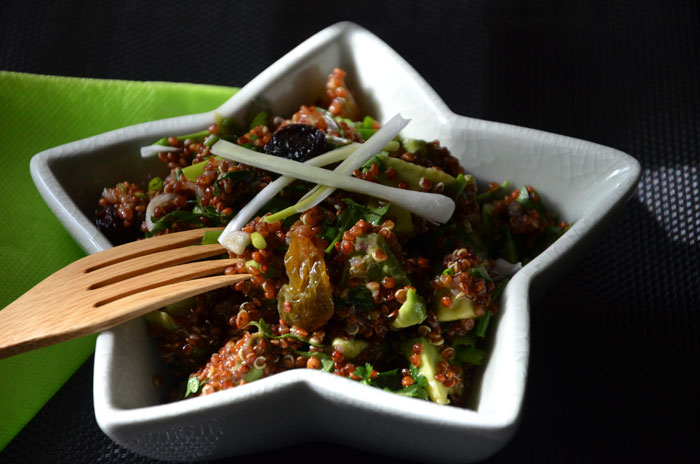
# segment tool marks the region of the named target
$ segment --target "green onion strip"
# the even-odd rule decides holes
[[[212,152],[219,156],[276,173],[297,178],[305,181],[356,192],[379,198],[406,209],[432,222],[445,223],[450,219],[455,207],[454,201],[448,197],[440,194],[418,192],[390,187],[339,174],[314,166],[274,156],[263,154],[249,150],[221,139],[212,148]]]

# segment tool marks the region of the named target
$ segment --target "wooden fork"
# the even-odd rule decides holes
[[[217,275],[240,260],[230,258],[196,261],[225,254],[226,250],[220,244],[200,245],[205,231],[221,229],[209,228],[168,234],[119,246],[82,258],[49,276],[0,312],[0,359],[12,355],[108,329],[171,303],[252,277],[248,274]]]

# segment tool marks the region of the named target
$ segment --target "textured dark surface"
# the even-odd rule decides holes
[[[352,20],[373,31],[409,61],[456,113],[532,127],[601,143],[634,155],[642,164],[643,175],[638,192],[592,250],[562,282],[532,308],[532,347],[528,382],[520,428],[510,444],[487,462],[591,462],[595,461],[700,462],[700,341],[700,252],[700,171],[700,8],[696,2],[649,0],[609,2],[511,1],[433,2],[356,2],[352,8],[337,2],[113,2],[98,6],[88,2],[4,2],[0,16],[0,70],[76,76],[241,85],[314,32],[339,20]],[[0,455],[1,462],[151,462],[113,444],[96,426],[92,408],[92,363],[90,359]],[[257,459],[346,458],[380,463],[381,457],[331,444],[315,444],[257,455]]]

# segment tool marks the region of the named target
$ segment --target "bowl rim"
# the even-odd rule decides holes
[[[349,34],[362,34],[391,54],[434,106],[431,110],[446,123],[457,127],[478,126],[479,130],[491,134],[517,134],[523,137],[546,137],[553,143],[607,153],[619,166],[622,177],[610,194],[601,198],[594,209],[574,224],[568,232],[514,276],[504,294],[506,306],[511,299],[520,303],[518,322],[523,330],[524,337],[515,341],[523,358],[519,360],[519,372],[514,373],[513,388],[516,399],[514,408],[500,415],[459,408],[449,408],[428,402],[420,402],[379,390],[367,396],[367,408],[386,414],[406,414],[394,404],[405,405],[421,414],[421,419],[435,425],[456,427],[466,430],[501,433],[503,445],[512,434],[520,417],[525,391],[529,351],[529,299],[532,282],[550,266],[573,250],[582,239],[593,235],[605,217],[618,208],[632,195],[641,175],[640,165],[634,158],[620,151],[597,144],[533,129],[471,118],[455,114],[410,64],[372,33],[352,22],[340,22],[325,28],[300,44],[261,73],[218,108],[208,112],[153,121],[117,129],[43,151],[32,158],[30,166],[32,177],[42,197],[75,239],[90,254],[112,246],[78,210],[76,205],[63,189],[51,169],[51,163],[78,151],[88,151],[106,147],[117,141],[137,141],[154,132],[178,133],[178,129],[196,125],[208,125],[216,112],[227,114],[246,104],[266,86],[283,76],[290,67]],[[251,384],[210,395],[171,403],[135,408],[122,408],[115,402],[106,379],[111,366],[108,359],[116,341],[115,333],[111,330],[100,334],[97,340],[93,389],[96,419],[101,428],[112,437],[111,432],[135,423],[155,425],[189,413],[210,412],[225,406],[267,395],[270,389],[283,390],[300,386],[319,395],[331,391],[342,392],[341,399],[347,402],[353,395],[348,391],[357,387],[357,382],[305,369],[294,370],[274,375]],[[391,401],[383,395],[392,395]]]

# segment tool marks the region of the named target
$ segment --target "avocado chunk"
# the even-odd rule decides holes
[[[355,239],[355,250],[348,259],[346,266],[347,276],[360,278],[364,283],[369,282],[380,282],[383,278],[388,276],[394,278],[397,285],[405,286],[410,284],[409,279],[404,269],[391,250],[383,237],[376,233],[371,233],[360,236]]]
[[[391,325],[391,328],[395,329],[399,329],[419,324],[427,317],[427,312],[425,302],[421,296],[417,294],[415,290],[409,289],[406,296],[406,300],[399,309],[398,315]]]
[[[413,222],[411,212],[404,208],[391,204],[388,210],[386,216],[393,219],[395,224],[393,231],[398,235],[405,236],[413,236],[414,234]]]
[[[385,178],[380,178],[380,183],[397,184],[402,181],[407,183],[411,190],[422,190],[419,183],[422,177],[428,180],[435,184],[442,182],[447,187],[451,186],[456,180],[454,177],[439,169],[431,167],[426,167],[416,164],[404,161],[398,158],[394,158],[380,152],[375,158],[383,165],[385,169],[393,168],[396,172],[396,177],[391,181]]]
[[[264,372],[264,369],[256,368],[257,367],[252,367],[249,371],[243,378],[244,378],[247,383],[252,382],[259,379],[263,376]]]
[[[369,346],[368,342],[361,340],[350,340],[339,337],[335,337],[332,342],[332,346],[336,349],[343,352],[345,359],[352,359],[356,357]]]
[[[419,373],[425,377],[428,383],[426,389],[432,401],[439,404],[449,404],[448,395],[455,389],[446,387],[443,383],[435,379],[438,370],[437,366],[443,360],[439,351],[427,338],[421,337],[406,341],[402,345],[404,354],[409,360],[413,353],[412,346],[419,343],[422,347],[420,358],[420,365],[418,368]]]
[[[437,315],[439,322],[447,322],[456,320],[476,318],[473,301],[461,292],[454,296],[449,289],[446,289],[435,293],[433,308]],[[452,300],[452,304],[448,307],[444,306],[442,302],[442,296],[449,296]]]

